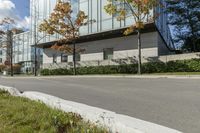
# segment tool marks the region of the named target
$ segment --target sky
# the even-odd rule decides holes
[[[28,29],[29,27],[30,22],[29,5],[29,1],[31,0],[0,0],[0,20],[2,20],[4,18],[8,17],[14,19],[16,24],[15,26],[18,28]]]
[[[31,0],[11,0],[15,5],[19,15],[22,17],[29,16],[29,4],[30,6],[29,1]]]

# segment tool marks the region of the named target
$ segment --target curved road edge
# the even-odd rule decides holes
[[[22,93],[18,90],[16,88],[4,86],[0,85],[0,89],[3,90],[8,91],[11,95],[24,97],[33,100],[40,101],[53,108],[56,108],[66,112],[73,112],[79,114],[85,119],[97,124],[97,125],[101,125],[106,127],[110,129],[111,132],[128,133],[183,133],[181,132],[173,129],[149,122],[138,119],[128,116],[120,114],[99,108],[90,106],[83,104],[65,100],[54,96],[39,92],[27,91]]]

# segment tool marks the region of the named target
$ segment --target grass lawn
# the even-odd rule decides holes
[[[34,101],[24,98],[11,96],[7,92],[3,91],[0,90],[0,133],[108,133],[108,131],[103,128],[97,126],[88,122],[85,122],[79,115],[72,113],[67,113],[54,109],[52,109],[48,107],[42,103]]]

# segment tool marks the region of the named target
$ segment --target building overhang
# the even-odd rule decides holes
[[[101,32],[90,34],[80,36],[76,41],[76,43],[81,43],[85,42],[96,41],[105,39],[109,39],[114,38],[126,36],[122,33],[129,27],[125,27],[125,28],[116,29],[107,31]],[[149,24],[145,24],[145,26],[143,30],[140,32],[145,33],[152,32],[156,31],[156,27],[154,23],[147,23]],[[37,44],[37,46],[36,47],[45,49],[48,48],[49,48],[56,43],[57,43],[57,41],[54,41],[50,42]],[[136,35],[138,33],[134,32],[128,36],[132,35]],[[69,43],[70,45],[70,42]],[[34,45],[33,46],[34,48]]]
[[[19,65],[26,63],[32,63],[34,61],[20,61],[14,64],[21,64]]]

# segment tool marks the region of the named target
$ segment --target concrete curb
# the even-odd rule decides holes
[[[119,114],[106,110],[94,107],[89,106],[87,105],[69,101],[53,96],[38,92],[27,92],[21,93],[16,89],[11,87],[1,86],[0,85],[0,89],[6,90],[12,94],[16,96],[19,96],[28,98],[32,100],[35,100],[40,101],[53,108],[55,108],[68,112],[72,112],[80,114],[83,118],[97,124],[97,125],[101,125],[107,127],[111,132],[116,133],[114,132],[123,133],[180,133],[182,132],[172,129],[152,123],[141,120],[127,116]]]
[[[53,75],[55,76],[39,76],[35,77],[31,76],[13,77],[6,77],[2,76],[2,78],[11,78],[9,79],[16,78],[20,78],[22,79],[27,78],[31,78],[29,79],[34,78],[32,79],[45,78],[43,79],[48,78],[125,78],[142,79],[156,79],[160,78],[177,79],[200,79],[200,75],[84,75],[70,76],[72,75],[64,76],[59,76]]]
[[[20,91],[15,88],[11,87],[7,87],[7,86],[0,85],[0,89],[8,92],[12,95],[15,96],[21,96],[21,95]]]

